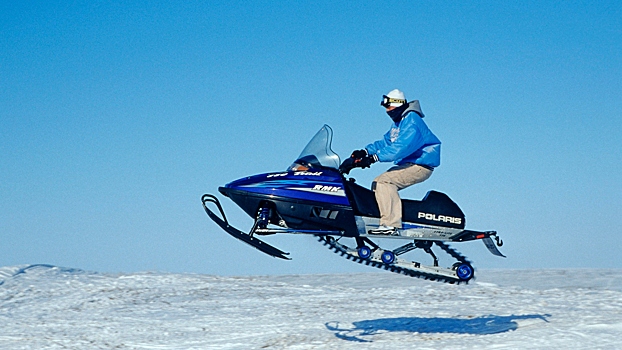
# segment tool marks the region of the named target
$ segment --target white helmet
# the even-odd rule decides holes
[[[381,105],[386,108],[393,106],[393,107],[397,107],[401,106],[406,103],[407,103],[405,96],[403,92],[397,89],[390,91],[387,95],[383,95],[383,98],[381,102]]]

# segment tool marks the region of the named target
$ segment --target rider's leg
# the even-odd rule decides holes
[[[381,216],[380,221],[380,225],[398,228],[402,228],[402,204],[399,196],[398,191],[417,183],[423,182],[429,178],[433,171],[427,168],[413,164],[407,164],[393,167],[377,177],[374,181],[374,189]]]

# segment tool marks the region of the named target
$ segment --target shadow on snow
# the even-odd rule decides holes
[[[479,335],[493,334],[511,331],[518,329],[518,320],[533,319],[539,319],[545,322],[549,322],[544,318],[551,315],[522,315],[500,316],[490,315],[474,318],[429,318],[411,317],[389,318],[359,321],[353,323],[353,328],[340,328],[339,323],[335,321],[324,324],[328,330],[335,332],[335,336],[344,340],[360,342],[373,342],[369,338],[378,333],[391,332],[436,333],[472,334]]]

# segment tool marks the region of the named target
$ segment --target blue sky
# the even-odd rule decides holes
[[[448,193],[465,211],[469,229],[500,231],[507,260],[491,256],[479,242],[454,245],[481,268],[620,267],[622,184],[622,99],[622,6],[619,1],[334,2],[319,1],[296,3],[281,1],[233,2],[37,2],[22,1],[0,3],[0,238],[2,242],[0,266],[41,263],[100,271],[171,271],[229,275],[369,271],[331,253],[310,237],[268,237],[271,243],[292,254],[294,261],[276,261],[229,237],[208,219],[199,203],[202,193],[216,193],[218,186],[247,175],[286,169],[323,123],[333,126],[333,149],[342,156],[377,139],[390,127],[390,120],[378,104],[382,95],[397,87],[410,99],[420,99],[426,123],[443,142],[442,165],[427,182],[402,191],[403,198],[421,198],[430,188]],[[222,200],[229,217],[242,230],[253,224],[230,200]],[[390,165],[377,163],[370,169],[351,172],[364,185]]]

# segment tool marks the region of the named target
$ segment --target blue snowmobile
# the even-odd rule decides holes
[[[371,230],[378,227],[380,214],[373,191],[357,184],[353,178],[346,178],[338,156],[331,148],[333,130],[325,124],[309,142],[298,158],[286,171],[255,175],[236,180],[219,188],[219,192],[232,200],[254,219],[254,224],[247,234],[230,225],[217,197],[208,193],[202,196],[203,207],[210,218],[230,235],[273,257],[287,259],[289,254],[256,237],[275,234],[307,234],[316,236],[322,243],[349,260],[401,274],[449,283],[466,283],[474,277],[474,269],[469,261],[446,243],[481,240],[493,255],[504,257],[496,247],[503,245],[496,231],[474,231],[465,229],[466,222],[464,212],[446,194],[430,190],[422,200],[403,199],[403,228],[392,236],[371,234]],[[420,248],[432,257],[433,265],[426,265],[402,258],[403,254]],[[457,261],[450,267],[440,267],[438,258],[432,250],[435,245]],[[385,239],[408,241],[408,243],[393,249],[383,249],[375,242]],[[218,210],[219,216],[207,206],[212,202]],[[348,240],[352,240],[353,245],[346,245]]]

